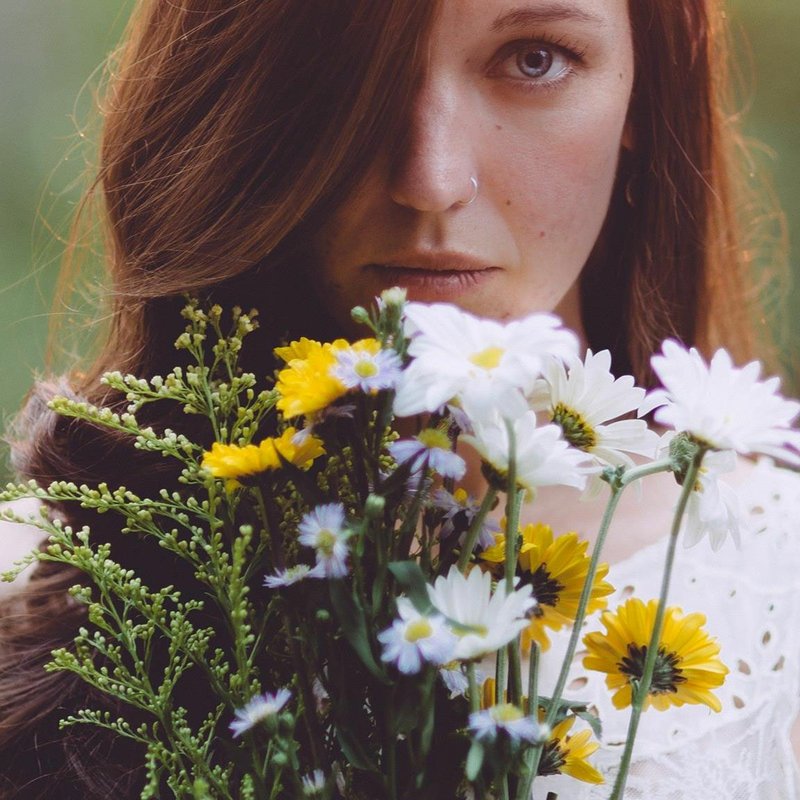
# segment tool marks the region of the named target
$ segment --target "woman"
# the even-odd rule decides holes
[[[248,303],[262,308],[261,354],[286,332],[323,337],[350,330],[349,309],[394,284],[406,285],[415,299],[452,301],[473,312],[504,319],[539,310],[556,310],[593,350],[611,349],[616,374],[628,372],[649,383],[648,357],[668,335],[707,349],[724,343],[741,362],[754,351],[748,268],[738,233],[733,185],[737,138],[724,113],[724,15],[716,0],[563,0],[438,0],[297,0],[286,2],[195,0],[166,3],[148,0],[138,6],[105,100],[101,163],[94,191],[105,207],[111,315],[102,349],[87,372],[36,388],[19,423],[14,449],[15,465],[24,476],[124,483],[141,494],[170,479],[163,467],[93,429],[54,418],[44,405],[53,392],[70,392],[101,403],[118,404],[97,382],[106,369],[154,375],[170,369],[183,292],[199,293],[225,304]],[[81,611],[65,599],[74,576],[39,568],[28,586],[6,601],[0,681],[0,747],[8,797],[134,797],[138,785],[131,754],[97,734],[56,732],[55,721],[86,702],[85,689],[65,675],[41,672],[51,647],[70,641]],[[691,735],[643,745],[626,796],[658,798],[663,776],[680,763],[686,779],[669,797],[700,797],[685,787],[702,783],[706,797],[797,797],[786,736],[797,709],[797,653],[788,651],[780,670],[781,710],[760,691],[739,699],[748,712],[708,725],[709,761],[737,766],[753,743],[771,756],[732,781],[711,781]],[[642,505],[623,508],[618,527],[629,532],[606,555],[623,570],[660,538],[675,495],[667,481]],[[597,530],[597,509],[565,512],[561,494],[542,495],[536,511],[559,529]],[[104,518],[87,518],[97,535],[107,536],[135,569],[144,556]],[[759,735],[731,744],[730,721]],[[143,567],[175,581],[175,564]],[[786,648],[793,646],[786,625],[770,633]],[[154,408],[152,424],[183,425]],[[766,479],[744,472],[741,481],[763,489]],[[751,652],[756,628],[739,631]],[[60,509],[81,524],[84,512]]]

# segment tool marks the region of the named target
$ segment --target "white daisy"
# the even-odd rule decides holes
[[[281,571],[278,571],[272,575],[265,576],[264,581],[264,586],[272,589],[291,586],[309,577],[319,577],[308,565],[300,564]]]
[[[553,422],[562,428],[564,437],[573,447],[589,453],[601,464],[630,466],[634,463],[628,454],[632,453],[654,458],[660,438],[640,419],[613,420],[638,410],[645,397],[645,390],[634,385],[634,378],[630,376],[614,377],[610,370],[612,358],[608,349],[595,354],[589,349],[583,361],[576,357],[567,358],[566,363],[556,359],[549,359],[544,368],[544,377],[537,382],[530,400],[533,409],[547,412]]]
[[[687,548],[698,543],[707,534],[713,551],[719,550],[730,534],[736,545],[740,546],[740,531],[745,519],[737,493],[726,483],[719,479],[719,475],[733,471],[736,467],[736,453],[732,451],[708,452],[704,458],[695,489],[689,496],[684,523],[684,543]]]
[[[543,741],[547,738],[546,727],[536,722],[515,705],[508,703],[503,703],[484,710],[471,713],[469,719],[469,726],[479,740],[487,739],[493,740],[503,733],[514,742],[527,741],[533,743]]]
[[[517,484],[532,493],[540,486],[565,485],[581,489],[585,487],[587,475],[593,470],[590,456],[570,446],[563,438],[561,428],[553,424],[537,427],[535,411],[528,411],[511,422],[516,446]],[[508,473],[510,442],[506,421],[496,412],[481,419],[473,418],[474,434],[462,436],[463,441],[473,446],[493,469],[502,476]]]
[[[466,471],[466,465],[463,459],[452,451],[450,439],[445,431],[434,428],[426,428],[412,439],[393,442],[388,445],[389,452],[399,464],[409,463],[413,473],[427,466],[443,477],[457,479],[462,478]]]
[[[365,348],[345,347],[335,351],[336,362],[331,369],[331,374],[337,378],[349,389],[358,389],[365,392],[393,389],[399,378],[402,370],[402,363],[397,353],[392,350],[379,349],[376,353]]]
[[[343,505],[339,503],[332,503],[318,506],[304,516],[299,526],[299,542],[316,550],[316,568],[323,576],[331,578],[341,578],[348,574],[346,560],[348,552],[346,541],[349,535],[345,525],[345,513]]]
[[[443,489],[438,489],[431,499],[431,505],[443,511],[444,513],[440,530],[440,537],[444,540],[455,533],[459,533],[459,542],[463,544],[463,538],[479,510],[480,506],[463,488],[457,488],[453,494]],[[496,521],[486,516],[479,531],[477,543],[481,550],[494,545],[495,535],[501,532],[501,527]]]
[[[561,327],[561,321],[553,315],[537,314],[504,324],[493,320],[475,317],[452,305],[410,303],[405,307],[406,332],[411,338],[408,352],[413,359],[399,380],[394,412],[399,416],[409,416],[424,412],[435,412],[452,400],[469,398],[472,404],[499,409],[504,416],[515,416],[525,408],[524,395],[530,392],[541,370],[543,358],[547,356],[564,357],[577,352],[578,342],[574,334]]]
[[[316,797],[322,795],[326,787],[326,783],[325,776],[322,770],[316,769],[310,775],[302,776],[301,783],[304,797]]]
[[[258,724],[277,715],[285,705],[291,697],[291,693],[286,689],[281,689],[273,694],[267,693],[255,697],[247,702],[244,708],[235,710],[235,719],[228,725],[233,732],[234,739]]]
[[[663,354],[654,356],[651,363],[664,388],[650,393],[640,413],[645,414],[656,407],[655,417],[658,422],[677,431],[686,431],[715,450],[732,449],[743,455],[762,453],[800,466],[800,431],[792,430],[791,426],[800,411],[800,403],[785,399],[777,393],[780,385],[778,377],[760,381],[761,363],[754,361],[741,368],[735,367],[727,350],[719,349],[708,364],[694,347],[688,350],[675,341],[667,340],[662,345]]]
[[[462,660],[471,660],[496,651],[509,642],[529,624],[526,615],[536,606],[531,585],[526,585],[506,596],[505,583],[499,584],[493,595],[491,588],[491,575],[476,568],[471,570],[467,576],[462,575],[456,567],[452,565],[447,576],[439,576],[433,586],[427,586],[430,599],[434,607],[445,616],[459,639],[453,657]]]
[[[428,616],[419,613],[408,598],[402,597],[397,600],[397,607],[399,618],[394,620],[391,627],[378,634],[378,638],[383,646],[382,661],[395,663],[399,671],[405,674],[414,674],[420,671],[424,661],[438,665],[448,662],[452,658],[458,639],[448,628],[444,619],[439,615]]]

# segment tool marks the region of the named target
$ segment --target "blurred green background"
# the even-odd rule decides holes
[[[15,412],[36,371],[42,369],[52,293],[62,250],[60,240],[77,199],[85,163],[77,131],[89,117],[99,67],[118,39],[133,0],[1,0],[0,11],[0,195],[0,419]],[[728,4],[737,41],[737,68],[747,77],[741,106],[746,109],[746,130],[774,153],[766,162],[796,241],[800,238],[800,69],[796,60],[800,35],[800,0],[731,0]],[[788,341],[796,346],[800,339],[800,291],[795,287],[791,293]],[[800,276],[797,249],[792,254],[795,275]],[[0,459],[0,479],[5,473]]]

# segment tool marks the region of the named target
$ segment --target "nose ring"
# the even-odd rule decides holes
[[[479,190],[478,179],[474,176],[470,176],[470,184],[472,188],[472,192],[470,197],[466,200],[461,200],[457,201],[457,205],[462,206],[468,206],[472,204],[478,196]]]

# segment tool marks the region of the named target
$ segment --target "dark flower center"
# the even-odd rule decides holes
[[[541,758],[537,772],[538,776],[543,776],[560,774],[561,767],[565,764],[565,759],[562,751],[559,746],[560,740],[556,739],[552,739],[543,746]]]
[[[533,595],[537,602],[537,606],[533,610],[533,615],[539,617],[543,616],[542,606],[548,606],[553,607],[557,605],[561,593],[565,587],[551,576],[547,569],[547,564],[543,563],[532,573],[523,573],[521,584],[531,584],[533,591]]]
[[[562,403],[558,403],[552,411],[552,421],[561,427],[566,440],[577,449],[587,451],[596,445],[597,441],[594,429],[584,420],[582,416]]]
[[[675,693],[679,684],[687,680],[678,666],[680,660],[676,653],[666,651],[662,645],[657,651],[649,694]],[[628,655],[624,658],[617,665],[621,673],[638,680],[642,679],[647,653],[647,645],[640,646],[628,644]]]

